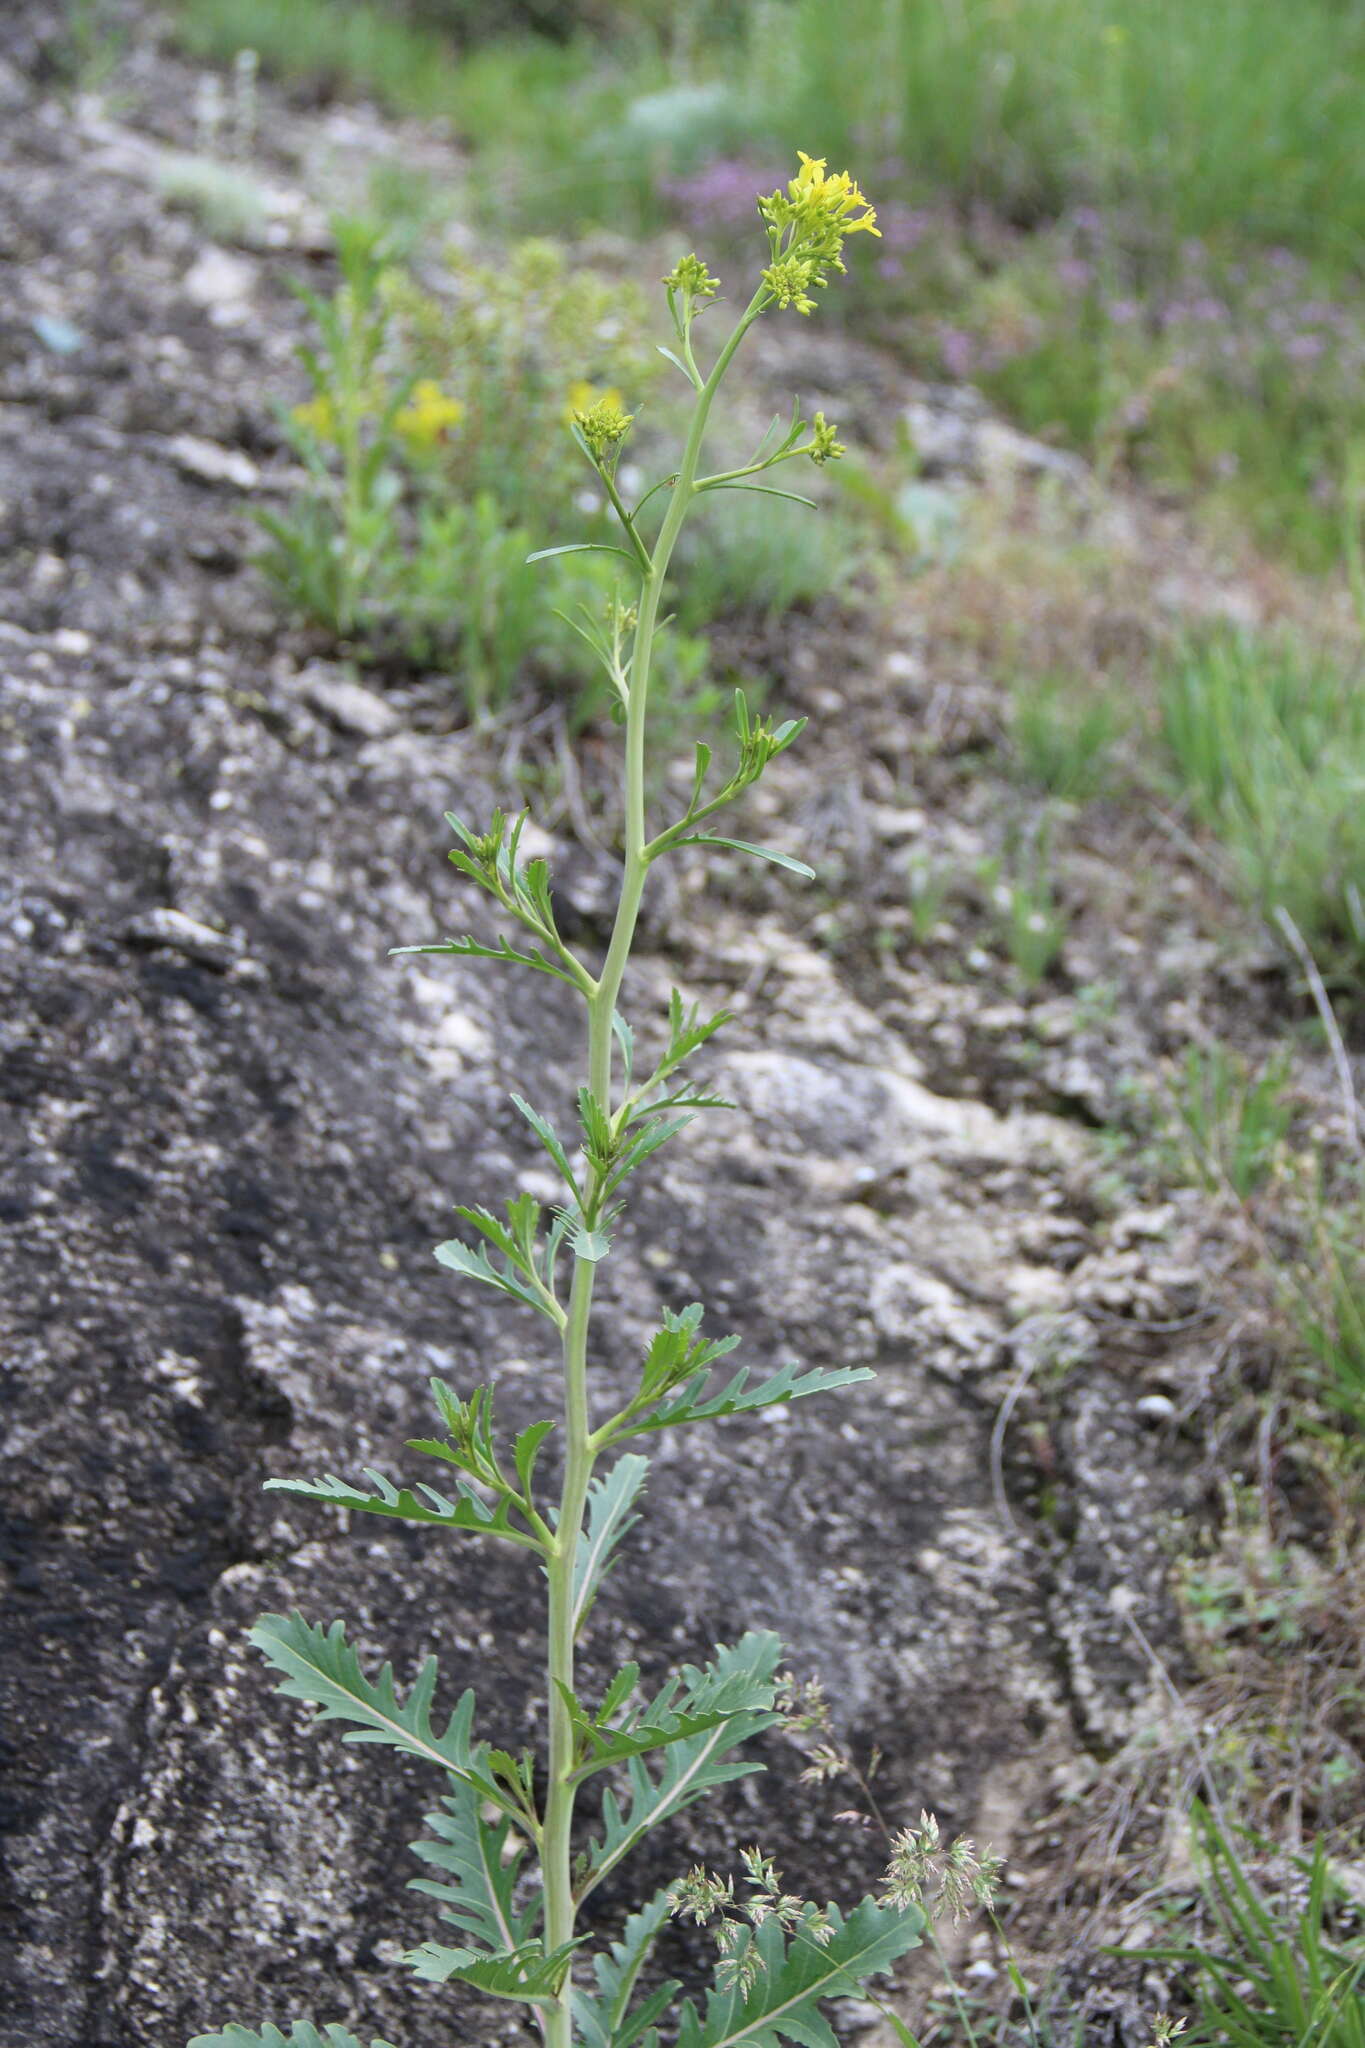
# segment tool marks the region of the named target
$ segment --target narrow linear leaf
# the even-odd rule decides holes
[[[684,361],[670,348],[661,344],[655,344],[657,352],[681,372],[687,381],[696,389],[696,380],[692,372]]]
[[[633,1029],[619,1011],[613,1011],[612,1030],[621,1051],[624,1076],[624,1089],[628,1094],[633,1078],[635,1038]]]
[[[792,872],[807,880],[816,880],[815,870],[805,863],[789,855],[750,843],[708,834],[686,836],[672,843],[676,845],[710,845],[744,853]]]
[[[803,494],[771,486],[737,481],[726,481],[701,486],[705,492],[728,490],[768,495],[798,503],[810,509],[819,509],[816,501]]]
[[[617,555],[638,567],[637,558],[629,551],[604,543],[577,543],[559,545],[535,551],[525,558],[527,564],[554,557],[578,553],[589,552]]]

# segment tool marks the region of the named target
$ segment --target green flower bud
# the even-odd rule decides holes
[[[807,451],[815,464],[822,466],[830,460],[836,460],[846,453],[845,445],[838,441],[836,428],[826,422],[823,412],[817,412],[812,423],[812,439]]]
[[[800,314],[807,315],[814,311],[816,302],[810,295],[811,289],[822,285],[824,281],[811,259],[789,255],[778,260],[763,271],[762,280],[783,310],[792,304]]]
[[[633,423],[634,415],[625,412],[616,396],[609,393],[586,409],[573,411],[573,419],[587,444],[595,461],[601,466],[614,456]]]
[[[679,260],[674,269],[663,281],[668,290],[680,292],[693,299],[710,299],[719,290],[720,280],[709,274],[706,264],[693,252]]]

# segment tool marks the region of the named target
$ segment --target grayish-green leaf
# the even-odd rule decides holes
[[[623,1086],[625,1091],[629,1092],[633,1076],[635,1039],[633,1029],[619,1011],[613,1011],[612,1028],[621,1051],[623,1064]]]
[[[188,2048],[362,2048],[362,2044],[356,2036],[338,2023],[329,2024],[320,2030],[308,2021],[294,2020],[286,2033],[270,2023],[256,2030],[233,2022],[218,2032],[197,2036],[188,2044]],[[374,2039],[369,2048],[390,2048],[390,2044]]]
[[[434,1247],[434,1255],[438,1262],[466,1277],[477,1280],[509,1295],[553,1320],[548,1303],[539,1296],[532,1285],[513,1270],[495,1268],[482,1248],[470,1248],[459,1240],[448,1240]]]
[[[511,1097],[513,1104],[531,1127],[562,1177],[574,1194],[578,1194],[577,1181],[565,1149],[549,1120],[536,1111],[515,1091]]]
[[[784,853],[727,837],[707,834],[687,835],[673,842],[678,845],[711,845],[747,854],[785,869],[807,880],[815,880],[815,871],[805,863]]]
[[[265,1490],[277,1490],[329,1505],[416,1523],[502,1537],[523,1547],[540,1548],[535,1539],[510,1524],[511,1503],[504,1499],[490,1508],[468,1484],[458,1480],[454,1499],[423,1483],[416,1492],[406,1488],[399,1489],[373,1468],[364,1468],[375,1490],[369,1493],[331,1474],[315,1480],[280,1478],[265,1481]],[[414,1440],[412,1447],[435,1454],[448,1453],[448,1448],[434,1441]]]
[[[575,1634],[581,1627],[610,1562],[612,1551],[638,1518],[630,1512],[645,1483],[649,1467],[649,1458],[629,1453],[618,1460],[607,1474],[594,1478],[589,1487],[585,1525],[579,1536],[573,1579],[573,1625]]]

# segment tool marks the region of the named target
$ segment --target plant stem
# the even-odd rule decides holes
[[[563,1341],[565,1464],[554,1550],[547,1567],[549,1585],[547,1665],[549,1729],[549,1779],[544,1818],[542,1853],[546,1948],[551,1951],[573,1939],[575,1919],[571,1846],[575,1788],[571,1780],[575,1764],[573,1723],[561,1688],[573,1692],[575,1666],[574,1568],[596,1452],[592,1438],[586,1367],[596,1263],[576,1258]],[[613,1023],[651,859],[645,820],[645,743],[649,677],[664,581],[676,538],[696,493],[696,476],[712,400],[734,352],[769,295],[762,287],[740,318],[699,393],[669,505],[640,593],[626,717],[624,871],[613,928],[601,975],[587,1000],[589,1089],[607,1115],[612,1113]],[[546,2048],[572,2048],[571,1972],[545,2022]],[[594,1175],[584,1195],[585,1221],[595,1223],[603,1189]],[[639,546],[632,526],[627,535]]]

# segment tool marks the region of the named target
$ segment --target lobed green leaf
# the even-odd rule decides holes
[[[286,2034],[273,2024],[265,2024],[258,2030],[232,2022],[218,2032],[195,2036],[187,2048],[364,2048],[360,2040],[343,2026],[332,2022],[320,2030],[309,2021],[295,2020]],[[369,2048],[391,2048],[391,2044],[374,2039]]]
[[[630,1512],[648,1477],[649,1459],[637,1454],[628,1454],[619,1459],[606,1474],[594,1478],[589,1485],[584,1528],[580,1531],[575,1559],[573,1583],[573,1627],[575,1634],[580,1630],[611,1561],[613,1551],[639,1517]]]
[[[673,1743],[664,1749],[657,1779],[652,1777],[640,1757],[630,1758],[625,1767],[627,1786],[623,1801],[611,1788],[604,1793],[602,1808],[602,1838],[590,1844],[588,1871],[579,1896],[585,1898],[652,1828],[681,1811],[716,1786],[764,1768],[760,1764],[730,1761],[732,1751],[780,1718],[772,1710],[759,1708],[733,1714],[701,1733]],[[735,1647],[717,1649],[710,1669],[720,1681],[742,1674],[754,1686],[774,1687],[783,1644],[771,1631],[748,1632]]]
[[[484,1994],[546,2008],[554,2005],[577,1944],[571,1942],[547,1954],[538,1940],[505,1955],[491,1956],[475,1949],[446,1947],[433,1941],[405,1954],[404,1959],[422,1980],[435,1983],[462,1982]]]
[[[808,1395],[830,1391],[876,1377],[870,1368],[811,1368],[803,1372],[793,1360],[768,1379],[748,1387],[749,1368],[741,1366],[723,1390],[710,1398],[705,1395],[709,1374],[704,1370],[682,1385],[675,1398],[634,1417],[627,1415],[608,1440],[617,1441],[639,1434],[783,1404]]]
[[[610,1724],[639,1674],[637,1665],[628,1665],[616,1676],[596,1717],[590,1717],[573,1694],[561,1687],[574,1722],[582,1761],[573,1776],[579,1781],[611,1766],[702,1734],[737,1715],[767,1712],[774,1704],[774,1683],[760,1662],[758,1668],[742,1663],[712,1663],[701,1669],[689,1664],[670,1678],[653,1700],[644,1703],[618,1723]],[[730,1656],[721,1650],[718,1659]]]
[[[423,1878],[411,1880],[409,1886],[441,1901],[443,1917],[459,1928],[462,1935],[493,1954],[505,1954],[522,1948],[531,1940],[543,1906],[539,1894],[519,1910],[514,1904],[515,1887],[526,1844],[504,1815],[492,1823],[481,1817],[481,1794],[466,1781],[457,1778],[440,1808],[424,1817],[436,1840],[421,1839],[409,1845],[420,1860],[445,1874],[446,1882]]]
[[[680,1987],[675,1979],[662,1984],[633,2013],[629,2010],[635,1982],[670,1914],[671,1892],[667,1887],[627,1920],[620,1939],[594,1958],[595,1992],[577,1986],[572,1997],[576,2029],[586,2048],[629,2048],[644,2034],[671,2004]]]
[[[739,1987],[708,1993],[701,2013],[689,1998],[681,2009],[677,2048],[776,2048],[784,2038],[804,2048],[838,2048],[837,2039],[818,2006],[825,1998],[855,1996],[868,1979],[885,1973],[902,1953],[918,1945],[925,1918],[917,1909],[901,1910],[883,1906],[868,1897],[844,1919],[837,1907],[828,1907],[829,1937],[822,1945],[798,1926],[788,1941],[776,1917],[768,1918],[748,1936],[738,1956],[755,1949],[761,1967],[746,1992]]]
[[[436,1657],[427,1658],[405,1701],[398,1698],[391,1663],[385,1662],[375,1683],[367,1679],[338,1619],[327,1629],[309,1624],[297,1611],[291,1615],[266,1614],[249,1632],[249,1640],[284,1676],[280,1692],[318,1707],[318,1722],[337,1720],[354,1724],[343,1740],[396,1747],[463,1779],[502,1810],[509,1811],[508,1800],[484,1769],[484,1749],[469,1739],[474,1708],[474,1692],[466,1689],[441,1733],[432,1725],[431,1710],[438,1673]]]
[[[369,1493],[331,1474],[315,1480],[277,1478],[266,1481],[264,1487],[333,1506],[421,1524],[501,1537],[524,1547],[540,1549],[536,1539],[510,1524],[511,1502],[505,1499],[490,1508],[466,1482],[458,1482],[454,1499],[423,1483],[417,1491],[397,1488],[374,1468],[363,1468],[376,1490]],[[452,1457],[448,1447],[435,1440],[412,1440],[409,1446],[435,1456]]]
[[[501,935],[493,945],[476,941],[470,934],[459,938],[399,947],[389,949],[391,957],[409,954],[438,954],[482,958],[525,966],[556,977],[574,987],[580,987],[578,979],[561,964],[551,960],[537,947],[519,950]]]

